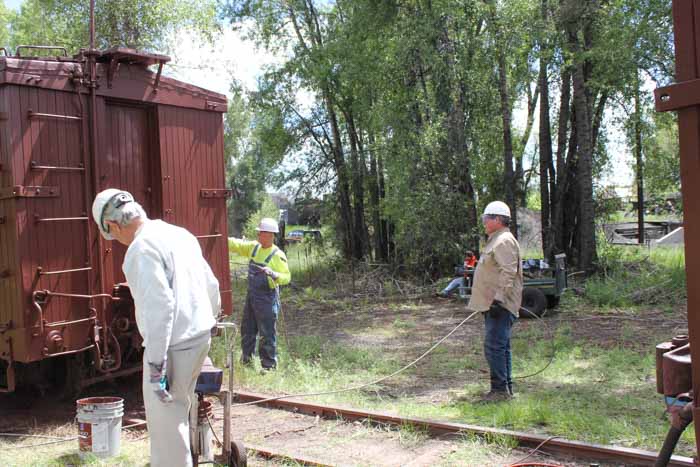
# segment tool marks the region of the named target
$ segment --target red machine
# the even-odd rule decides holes
[[[169,57],[118,48],[103,51],[87,50],[75,57],[60,56],[51,58],[27,56],[27,51],[38,47],[18,47],[15,56],[0,56],[0,392],[13,392],[18,385],[60,383],[73,388],[140,371],[141,340],[135,325],[133,305],[121,268],[125,248],[116,242],[103,241],[89,215],[94,194],[110,186],[130,191],[150,215],[186,228],[200,239],[202,248],[221,285],[224,313],[232,313],[227,244],[226,198],[231,194],[225,187],[222,113],[228,108],[225,96],[160,75]]]

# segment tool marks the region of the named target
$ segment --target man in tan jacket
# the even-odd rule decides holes
[[[511,328],[518,316],[521,302],[523,283],[519,244],[509,229],[510,221],[510,208],[500,200],[487,204],[481,219],[489,239],[482,252],[475,272],[471,298],[467,309],[484,312],[485,320],[484,352],[490,368],[490,391],[481,399],[485,402],[493,402],[511,399],[513,393],[511,365]]]

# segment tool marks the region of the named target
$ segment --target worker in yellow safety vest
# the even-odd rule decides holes
[[[289,284],[291,278],[285,253],[274,245],[274,235],[279,232],[277,221],[270,218],[263,218],[257,228],[257,241],[251,241],[235,238],[228,238],[229,251],[249,258],[248,271],[248,290],[241,323],[241,342],[242,350],[241,363],[251,364],[257,337],[259,333],[258,352],[263,370],[274,370],[277,364],[276,323],[280,307],[279,286]]]

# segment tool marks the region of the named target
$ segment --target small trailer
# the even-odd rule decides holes
[[[566,263],[566,254],[555,255],[555,263],[552,267],[540,260],[522,260],[524,280],[522,296],[522,307],[528,310],[537,317],[541,317],[547,309],[552,309],[558,306],[561,296],[568,286]],[[474,270],[467,270],[467,286],[459,288],[459,298],[468,299],[471,294],[471,287]],[[533,317],[521,310],[520,317],[525,318]],[[459,270],[463,273],[463,268],[456,268],[456,274]]]

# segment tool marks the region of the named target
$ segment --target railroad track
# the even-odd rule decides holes
[[[504,436],[516,439],[520,447],[535,448],[544,453],[570,457],[580,460],[635,465],[654,465],[658,453],[638,449],[591,444],[561,438],[458,423],[453,423],[406,417],[400,417],[379,412],[358,410],[345,407],[321,405],[295,399],[282,399],[260,402],[260,406],[330,419],[341,419],[348,422],[359,421],[369,421],[374,424],[400,427],[413,426],[434,436],[440,436],[450,434],[471,434],[485,437]],[[287,458],[303,465],[316,466],[327,466],[322,461],[311,459],[297,458],[269,451],[264,448],[249,447],[261,456],[269,458]],[[249,403],[262,401],[271,397],[267,395],[238,391],[233,394],[235,403]],[[674,455],[668,466],[677,467],[692,467],[696,466],[692,458]]]

